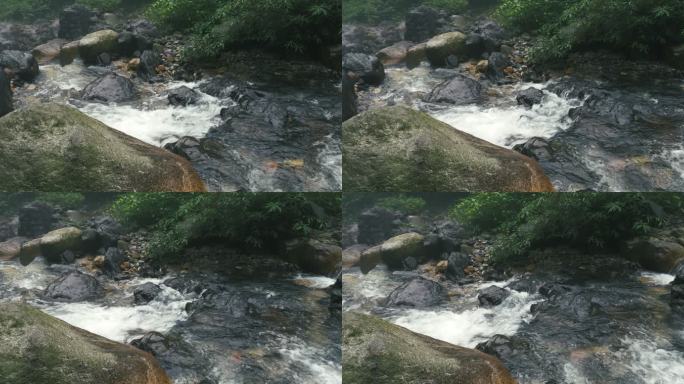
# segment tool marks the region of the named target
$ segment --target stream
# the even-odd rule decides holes
[[[611,281],[588,281],[546,276],[529,278],[521,275],[504,282],[483,282],[461,285],[442,281],[452,297],[446,304],[427,308],[385,307],[383,302],[393,289],[419,275],[412,272],[392,272],[379,265],[365,276],[356,268],[345,270],[344,279],[343,308],[373,314],[419,333],[461,346],[480,349],[490,339],[490,345],[520,384],[588,384],[592,383],[631,384],[670,384],[679,382],[684,374],[684,329],[682,319],[671,313],[666,296],[674,276],[644,272]],[[509,288],[511,294],[498,306],[483,308],[478,305],[478,290],[493,285]],[[563,280],[562,284],[548,286],[557,287],[557,294],[538,294],[538,286]]]
[[[162,278],[139,278],[116,280],[100,277],[106,293],[102,299],[71,303],[48,300],[41,293],[53,281],[66,272],[84,269],[73,265],[47,265],[39,258],[25,268],[16,261],[0,261],[0,301],[25,301],[47,313],[71,324],[112,340],[128,343],[148,334],[153,337],[142,344],[152,350],[175,384],[203,384],[284,383],[341,384],[340,316],[328,310],[329,295],[325,289],[335,281],[326,277],[301,275],[257,281],[249,280],[231,280],[217,274],[186,275],[170,274]],[[160,285],[162,291],[148,304],[133,305],[133,288],[149,282]],[[158,335],[164,342],[155,342],[154,335]]]
[[[341,153],[339,133],[339,87],[332,82],[315,87],[306,85],[255,84],[220,76],[208,76],[197,82],[173,81],[152,84],[134,80],[140,97],[136,101],[107,104],[80,100],[80,93],[89,83],[114,70],[113,66],[108,67],[86,66],[78,59],[66,67],[55,63],[42,65],[36,82],[15,90],[15,102],[17,107],[30,103],[50,101],[69,105],[115,129],[155,146],[173,144],[186,137],[190,137],[199,142],[199,146],[181,147],[176,152],[189,159],[210,191],[337,191],[341,189]],[[178,107],[170,105],[167,99],[169,91],[186,86],[199,94],[197,104]],[[222,117],[222,110],[240,110],[239,114],[230,118]],[[234,126],[249,126],[253,131],[243,132]],[[282,114],[278,121],[284,121],[280,126],[274,122],[274,114]],[[258,95],[245,105],[246,96]]]
[[[652,64],[644,64],[649,70],[658,72],[660,79],[635,69],[628,73],[621,68],[613,69],[617,77],[635,75],[638,79],[619,79],[586,80],[581,77],[563,76],[543,83],[506,80],[498,83],[484,79],[480,81],[484,88],[482,100],[476,104],[452,105],[425,101],[427,95],[440,83],[464,72],[465,68],[451,69],[433,69],[425,62],[420,66],[411,70],[402,65],[385,67],[386,77],[382,85],[359,92],[360,109],[364,110],[388,105],[403,104],[421,110],[459,130],[504,147],[512,149],[530,142],[522,152],[537,159],[558,191],[594,190],[599,191],[631,191],[682,190],[684,183],[684,77]],[[528,88],[536,88],[545,92],[541,102],[528,108],[516,102],[517,92]],[[609,72],[609,62],[600,69]]]

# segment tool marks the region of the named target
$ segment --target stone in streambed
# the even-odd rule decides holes
[[[61,49],[64,44],[68,43],[68,41],[63,39],[54,39],[36,47],[32,50],[32,54],[39,64],[46,64],[59,57],[60,55]]]
[[[394,106],[369,110],[343,123],[343,183],[347,192],[406,192],[457,191],[481,192],[488,191],[511,192],[531,192],[554,191],[552,184],[535,161],[516,152],[495,145],[460,131],[423,113],[404,106]]]
[[[170,105],[177,106],[184,106],[193,105],[197,103],[200,98],[200,94],[192,89],[186,86],[182,86],[180,87],[169,91],[168,100]]]
[[[102,30],[87,35],[80,39],[78,51],[80,56],[86,64],[97,64],[98,56],[103,53],[112,53],[118,51],[118,33],[112,30]]]
[[[40,71],[38,63],[31,53],[13,50],[7,50],[0,52],[0,68],[3,68],[10,78],[18,78],[24,81],[29,82],[33,81],[38,75]]]
[[[5,261],[14,259],[19,256],[21,249],[22,244],[27,240],[21,237],[16,237],[0,243],[0,260]]]
[[[13,100],[11,86],[10,81],[4,71],[0,70],[0,117],[1,117],[9,113],[13,110]]]
[[[359,264],[362,273],[367,273],[375,267],[378,263],[384,262],[390,269],[402,269],[404,260],[409,257],[413,257],[417,259],[422,259],[424,255],[424,236],[414,232],[409,232],[391,238],[379,245],[367,249],[361,253]]]
[[[78,4],[67,7],[60,13],[58,37],[65,39],[76,39],[88,33],[94,24],[95,12],[86,6],[79,4]]]
[[[411,47],[407,50],[406,59],[405,58],[407,68],[412,69],[418,67],[423,61],[427,60],[426,51],[427,47],[427,43],[421,43]]]
[[[44,297],[57,301],[76,302],[101,298],[104,296],[104,289],[98,280],[94,277],[77,271],[73,271],[62,276],[48,285],[44,292]]]
[[[160,148],[144,143],[111,128],[73,108],[56,104],[34,104],[0,118],[0,191],[71,191],[205,191],[204,185],[187,161]]]
[[[377,86],[381,85],[385,78],[385,71],[384,66],[380,60],[376,56],[359,53],[349,53],[344,56],[342,66],[347,73],[352,73],[361,80],[362,84]]]
[[[342,249],[338,245],[313,239],[295,239],[287,242],[285,245],[284,255],[286,260],[300,267],[304,272],[321,275],[329,275],[337,270],[341,264],[342,254]]]
[[[478,301],[480,304],[480,306],[486,307],[490,307],[495,306],[500,304],[511,294],[509,290],[496,286],[491,286],[478,291]]]
[[[425,100],[432,103],[445,103],[457,105],[463,105],[477,103],[483,99],[483,87],[478,81],[463,75],[458,75],[453,78],[445,81],[436,86]]]
[[[147,384],[171,384],[170,380],[154,358],[150,354],[129,346],[109,340],[68,324],[26,304],[14,303],[0,304],[0,355],[4,356],[0,363],[0,376],[3,383],[22,384],[51,383],[56,384],[117,384],[124,383]]]
[[[136,305],[143,305],[148,303],[154,299],[161,291],[160,287],[153,283],[149,282],[138,286],[134,289],[134,301]]]
[[[419,308],[429,307],[438,305],[448,300],[447,290],[440,284],[434,281],[419,277],[403,284],[390,293],[386,301],[386,306],[399,306]]]
[[[443,67],[447,65],[447,58],[450,56],[462,57],[465,53],[465,44],[466,36],[460,32],[449,32],[434,37],[427,42],[425,52],[427,58],[433,67]]]
[[[83,92],[83,100],[100,102],[104,103],[117,102],[125,102],[135,100],[138,96],[135,86],[131,80],[127,78],[114,73],[110,73],[92,82],[86,86]]]
[[[41,253],[46,259],[49,262],[57,263],[61,261],[60,257],[65,250],[80,250],[82,231],[75,227],[67,227],[49,232],[40,238],[40,245]]]
[[[528,108],[531,108],[533,105],[540,104],[543,98],[544,94],[542,90],[535,88],[531,87],[526,89],[519,92],[516,96],[516,100],[519,105],[523,105]]]
[[[407,41],[401,41],[383,49],[376,53],[376,57],[381,61],[383,65],[394,65],[399,64],[404,62],[406,58],[408,50],[414,44]]]
[[[147,81],[152,81],[157,74],[156,69],[161,63],[160,57],[150,50],[145,50],[140,57],[140,61],[136,69],[136,73],[142,80]]]
[[[623,252],[627,258],[638,263],[645,268],[656,272],[665,273],[670,273],[680,262],[684,260],[684,246],[674,241],[652,237],[653,238],[639,238],[627,241],[623,247]]]
[[[368,383],[385,384],[395,383],[412,384],[424,384],[428,377],[432,383],[485,384],[516,384],[515,380],[497,358],[478,351],[454,345],[412,332],[405,328],[395,325],[376,317],[349,311],[344,314],[342,334],[343,382],[351,384],[364,384]]]

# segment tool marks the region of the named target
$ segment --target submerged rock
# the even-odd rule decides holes
[[[104,289],[98,280],[94,277],[77,271],[73,271],[62,276],[48,285],[44,292],[44,296],[50,299],[58,301],[77,302],[88,300],[97,299],[104,296]]]
[[[381,384],[399,383],[412,384],[424,384],[428,376],[433,383],[481,384],[512,384],[516,382],[500,361],[494,357],[475,350],[457,346],[412,332],[404,328],[375,317],[354,312],[346,312],[343,319],[343,383],[358,384],[374,383]]]
[[[106,126],[78,111],[67,106],[54,104],[36,104],[9,114],[0,119],[0,189],[7,191],[173,191],[201,191],[205,189],[200,179],[187,161],[162,149],[149,145]]]
[[[447,290],[442,285],[434,281],[419,277],[403,284],[390,293],[386,301],[386,306],[403,306],[419,308],[429,307],[438,305],[448,300]]]
[[[89,384],[95,383],[106,384],[133,383],[138,384],[170,384],[170,380],[154,358],[149,354],[129,346],[112,341],[72,326],[25,304],[13,303],[0,304],[0,354],[4,356],[0,365],[0,375],[6,383],[21,384],[52,383]]]
[[[86,86],[83,92],[83,100],[94,101],[105,103],[116,102],[124,102],[131,101],[137,98],[138,94],[134,84],[131,80],[127,78],[114,73],[110,73],[92,82]]]
[[[343,174],[345,190],[350,192],[391,191],[397,192],[462,191],[553,191],[553,186],[535,161],[515,152],[492,144],[462,132],[423,113],[401,106],[372,109],[343,123]]]

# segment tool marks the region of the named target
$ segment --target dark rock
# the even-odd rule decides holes
[[[76,258],[76,256],[74,252],[70,250],[65,250],[61,255],[61,262],[64,264],[70,264],[74,262]]]
[[[83,96],[83,100],[107,103],[114,102],[125,102],[135,100],[138,96],[135,86],[130,79],[118,75],[113,72],[88,84],[84,90]]]
[[[334,285],[329,288],[330,294],[330,304],[329,306],[330,310],[338,311],[342,311],[342,274],[339,274]]]
[[[94,253],[99,249],[101,245],[101,241],[100,234],[94,229],[86,229],[82,232],[81,239],[81,243],[83,252],[90,253]]]
[[[357,98],[358,100],[355,87],[356,81],[352,79],[351,75],[346,72],[343,74],[342,87],[342,100],[343,120],[346,120],[354,116],[358,113]]]
[[[105,262],[103,267],[103,271],[109,276],[112,277],[117,275],[121,273],[121,269],[120,264],[126,260],[126,256],[117,248],[112,247],[108,248],[105,254]]]
[[[314,239],[294,239],[285,243],[285,253],[284,251],[285,260],[300,267],[302,271],[313,274],[324,275],[330,275],[339,269],[342,258],[342,250],[340,246],[327,241],[321,241]]]
[[[390,293],[386,302],[386,306],[403,306],[421,308],[435,306],[447,301],[448,297],[446,289],[440,284],[431,280],[419,277],[403,284]]]
[[[191,161],[198,161],[206,156],[201,149],[201,142],[197,139],[193,137],[189,136],[185,136],[175,142],[165,144],[164,148],[170,151]]]
[[[134,301],[136,305],[143,305],[148,303],[154,299],[161,291],[160,287],[153,283],[149,282],[135,287],[134,292]]]
[[[176,278],[171,278],[164,281],[163,284],[182,293],[191,293],[193,292],[197,294],[201,293],[204,289],[202,284],[190,278],[184,277],[174,277]]]
[[[549,298],[563,294],[571,291],[573,289],[566,285],[561,284],[557,283],[547,283],[542,285],[539,289],[539,293],[545,297]]]
[[[416,258],[414,257],[407,257],[407,258],[403,260],[403,265],[405,270],[410,270],[408,271],[415,270],[418,266],[418,262]]]
[[[182,86],[180,87],[169,91],[168,99],[170,104],[174,106],[184,106],[196,104],[200,98],[200,94],[192,89],[186,86]]]
[[[3,70],[0,69],[0,117],[4,116],[13,110],[13,100],[11,86],[10,81]]]
[[[545,138],[533,137],[526,142],[522,144],[516,144],[512,149],[524,155],[535,159],[539,161],[543,160],[552,159],[552,154],[549,142]]]
[[[495,80],[500,79],[505,76],[504,71],[503,73],[504,68],[508,67],[512,65],[511,61],[509,60],[507,56],[500,52],[494,52],[489,56],[488,61],[488,67],[487,74],[490,79]]]
[[[65,39],[74,40],[88,33],[95,23],[94,19],[95,13],[89,8],[83,5],[77,4],[66,8],[61,12],[60,17],[58,36]]]
[[[465,276],[464,268],[471,263],[471,257],[465,253],[457,252],[451,252],[447,258],[448,264],[445,276],[449,279],[457,282],[462,280]]]
[[[161,60],[159,56],[155,54],[153,50],[147,50],[142,53],[140,59],[140,63],[137,69],[137,73],[139,77],[145,81],[152,81],[157,75],[156,68],[161,64]]]
[[[401,218],[401,214],[381,207],[375,207],[365,211],[359,216],[358,225],[358,235],[357,239],[360,244],[374,245],[383,241],[395,234],[399,227],[396,222],[397,219]]]
[[[111,57],[109,53],[101,53],[97,58],[97,64],[101,66],[108,66],[110,65],[112,61]]]
[[[104,215],[95,218],[91,220],[90,225],[98,233],[100,241],[100,246],[107,248],[117,246],[118,241],[123,229],[120,223],[115,219],[108,215]]]
[[[104,289],[100,283],[96,278],[77,271],[73,271],[62,276],[48,285],[44,292],[44,296],[51,299],[59,301],[75,302],[101,298],[104,296]]]
[[[360,79],[361,83],[373,86],[377,86],[381,85],[385,78],[385,73],[384,66],[380,60],[376,56],[362,53],[351,53],[344,56],[342,66],[347,73],[352,73]]]
[[[523,338],[515,336],[493,335],[488,341],[480,343],[476,346],[476,349],[488,354],[495,356],[504,361],[510,361],[516,358],[517,355],[523,354],[530,348],[529,343]]]
[[[453,79],[447,80],[435,87],[426,99],[426,101],[434,103],[447,103],[457,105],[462,105],[476,103],[480,102],[483,97],[483,87],[479,82],[469,77],[462,75],[456,75]]]
[[[531,87],[526,89],[519,92],[516,96],[516,100],[519,105],[523,105],[527,108],[531,108],[534,104],[540,104],[543,98],[544,94],[542,90],[535,88]]]
[[[39,67],[38,63],[31,53],[14,50],[7,50],[0,52],[0,68],[4,68],[5,72],[11,77],[15,77],[27,82],[33,81],[39,75]]]
[[[501,304],[511,293],[507,289],[496,286],[491,286],[478,291],[478,299],[480,306],[487,307],[495,306]]]
[[[19,220],[18,235],[29,238],[35,238],[51,231],[56,223],[54,208],[50,204],[39,202],[34,202],[20,208],[19,213]]]
[[[413,9],[406,15],[406,29],[404,37],[406,40],[418,43],[425,41],[438,34],[443,32],[448,22],[447,18],[447,14],[443,11],[424,5]]]
[[[128,31],[134,34],[134,35],[144,37],[145,39],[152,40],[160,36],[160,33],[157,27],[151,21],[144,19],[137,19],[139,20],[134,20],[128,23],[125,28],[127,32]]]
[[[215,384],[204,377],[209,374],[210,368],[206,358],[189,343],[183,340],[182,336],[172,333],[166,336],[156,332],[148,332],[140,338],[132,340],[130,344],[139,349],[153,355],[165,371],[171,375],[178,375],[178,377],[191,378],[193,383],[204,384],[202,383]]]
[[[501,45],[503,40],[507,37],[507,33],[499,24],[491,20],[485,20],[481,20],[475,23],[472,29],[474,33],[478,34],[481,37],[483,46],[486,52],[492,52],[498,50]]]
[[[466,36],[464,51],[467,56],[471,58],[481,58],[487,50],[485,45],[485,41],[481,35],[476,33],[471,33]]]

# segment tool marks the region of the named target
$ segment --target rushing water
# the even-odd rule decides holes
[[[178,336],[194,350],[196,367],[168,370],[175,384],[194,384],[199,377],[209,377],[218,384],[262,382],[341,384],[341,371],[339,343],[339,325],[330,314],[327,305],[322,303],[329,294],[324,289],[334,283],[334,279],[320,276],[302,275],[267,282],[229,281],[219,276],[208,275],[202,278],[213,281],[212,289],[220,293],[215,296],[200,297],[195,293],[182,293],[162,284],[170,275],[160,279],[139,278],[117,281],[100,278],[107,292],[103,299],[74,303],[55,302],[42,298],[42,292],[47,285],[66,272],[77,267],[57,265],[48,266],[39,258],[25,268],[15,261],[0,261],[0,300],[23,300],[51,315],[101,336],[120,342],[128,342],[151,331]],[[148,281],[157,284],[163,289],[152,301],[144,305],[133,305],[133,288]],[[232,307],[244,304],[241,300],[264,308],[263,318],[234,315]],[[200,303],[196,309],[188,311],[185,307],[190,303]],[[266,370],[263,375],[255,378],[252,370]],[[225,309],[213,312],[212,307],[226,305]],[[158,357],[164,366],[164,357]]]
[[[543,384],[552,378],[556,383],[577,384],[610,383],[649,384],[674,384],[680,382],[684,369],[684,351],[681,340],[684,329],[679,321],[670,321],[669,304],[662,297],[673,279],[673,275],[644,272],[632,279],[604,284],[578,283],[572,286],[580,294],[569,301],[576,306],[586,297],[602,306],[598,313],[588,317],[574,318],[572,310],[550,302],[550,309],[543,309],[536,315],[530,311],[531,306],[548,300],[540,295],[511,290],[511,295],[499,305],[492,308],[480,308],[477,302],[477,291],[490,285],[505,286],[517,279],[501,282],[484,282],[459,286],[443,281],[450,294],[450,301],[437,307],[417,309],[384,307],[383,301],[393,289],[417,274],[404,272],[391,272],[380,265],[365,276],[356,268],[344,271],[344,310],[361,311],[374,314],[419,333],[458,345],[472,348],[495,335],[521,337],[531,343],[530,350],[517,353],[513,359],[503,361],[521,384]]]

